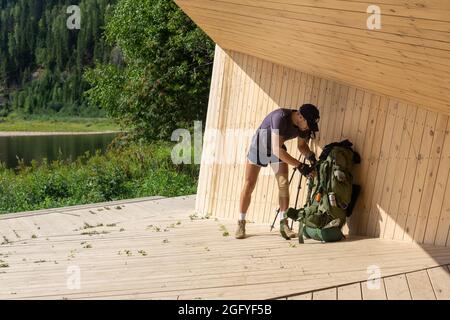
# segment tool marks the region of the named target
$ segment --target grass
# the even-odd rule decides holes
[[[132,256],[132,252],[129,250],[124,250],[125,254],[128,256]]]
[[[120,126],[114,122],[114,120],[107,118],[90,118],[68,117],[57,117],[53,118],[49,117],[28,117],[26,118],[17,116],[13,117],[0,118],[0,131],[22,131],[45,132],[90,132],[113,131],[121,131]]]
[[[68,256],[68,258],[75,258],[75,253],[77,253],[77,250],[75,249],[73,250],[71,250]]]
[[[230,235],[228,231],[225,226],[226,225],[221,224],[220,227],[220,231],[222,231],[222,235],[225,237],[229,236]]]
[[[137,144],[116,145],[109,148],[104,155],[98,152],[92,156],[88,151],[82,156],[74,160],[56,160],[51,163],[45,160],[40,162],[32,161],[31,166],[26,166],[22,161],[16,169],[8,169],[4,164],[0,163],[0,214],[95,203],[159,195],[169,197],[188,195],[196,193],[199,165],[174,165],[171,159],[172,143],[156,142],[152,145],[144,144]],[[118,206],[99,208],[90,214],[107,210],[118,209]],[[196,215],[190,219],[199,219]]]
[[[0,245],[10,244],[12,242],[7,238],[5,237],[7,236],[3,236],[3,240],[4,239]]]
[[[190,215],[189,216],[189,217],[191,221],[199,219],[198,215],[196,214],[198,213],[194,213]]]
[[[147,230],[152,230],[156,232],[160,232],[161,230],[161,228],[157,226],[149,225],[148,227],[147,225]]]
[[[140,250],[137,252],[143,256],[147,256],[147,254],[144,250]]]
[[[106,231],[103,231],[99,232],[95,230],[94,231],[84,232],[81,233],[81,235],[88,235],[90,236],[103,234],[107,234],[110,232]]]

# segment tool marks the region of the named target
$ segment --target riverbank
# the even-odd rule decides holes
[[[106,154],[85,155],[73,160],[68,160],[35,162],[30,166],[19,166],[16,170],[8,169],[0,164],[0,214],[61,207],[152,196],[160,196],[171,197],[192,194],[196,193],[199,170],[199,165],[177,165],[172,162],[171,155],[173,143],[157,142],[150,145],[138,145],[134,144],[108,150]]]
[[[0,131],[0,137],[5,137],[26,136],[40,136],[53,135],[51,136],[58,135],[76,135],[97,134],[118,133],[123,132],[121,131],[106,131],[88,132],[90,131],[84,132],[55,132],[49,131],[45,132],[33,131]]]
[[[18,118],[6,118],[0,119],[0,132],[3,136],[8,135],[34,135],[38,133],[50,134],[54,134],[62,132],[70,134],[79,133],[100,133],[117,132],[121,131],[120,126],[114,122],[114,120],[107,118],[76,118],[72,117],[62,118],[56,118],[38,119],[40,118],[25,119],[16,117]],[[25,132],[30,134],[22,134]]]

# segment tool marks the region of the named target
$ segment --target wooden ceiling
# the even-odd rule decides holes
[[[415,103],[432,110],[450,114],[450,0],[373,0],[369,2],[353,0],[174,0],[221,48],[245,53],[321,77],[342,82],[350,85],[367,89]],[[381,30],[368,30],[366,22],[370,15],[367,11],[368,5],[378,5],[381,10]]]

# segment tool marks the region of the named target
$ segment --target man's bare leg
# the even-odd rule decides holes
[[[241,192],[240,199],[240,213],[246,214],[250,205],[252,192],[254,191],[261,167],[258,166],[247,161],[245,171],[245,180],[243,188]]]
[[[288,165],[285,163],[276,163],[271,165],[272,169],[273,170],[275,175],[277,175],[281,176],[285,179],[287,183],[287,187],[289,188],[288,172]],[[280,212],[282,212],[286,211],[289,207],[289,193],[287,193],[279,192],[279,202]],[[276,181],[278,182],[279,189],[280,191],[280,181]]]
[[[276,163],[271,165],[277,180],[279,191],[279,204],[280,212],[279,210],[280,226],[280,231],[282,236],[286,239],[288,239],[296,237],[296,234],[289,229],[287,221],[286,212],[289,207],[289,190],[288,165],[285,163]]]
[[[238,225],[238,228],[236,232],[236,238],[241,239],[245,238],[245,216],[247,212],[250,205],[252,193],[256,185],[257,180],[261,167],[258,166],[247,161],[245,171],[245,180],[243,188],[241,192],[240,199],[240,207],[239,205],[240,213]]]

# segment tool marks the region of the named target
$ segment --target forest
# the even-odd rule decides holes
[[[11,114],[89,117],[112,117],[134,137],[148,140],[167,139],[175,128],[193,126],[193,120],[205,120],[214,50],[214,43],[170,0],[0,0],[0,119]],[[66,22],[70,17],[66,9],[72,5],[79,5],[81,21],[79,29],[69,29]]]
[[[102,36],[105,18],[115,0],[84,0],[75,2],[66,0],[0,0],[0,116],[4,116],[13,111],[24,114],[55,114],[77,116],[99,116],[105,112],[99,107],[90,108],[83,94],[89,87],[83,76],[84,69],[94,66],[95,61],[104,62],[110,61],[112,51]],[[80,5],[83,26],[79,29],[69,30],[66,24],[68,18],[67,7],[72,4]]]
[[[105,154],[88,154],[75,160],[33,161],[30,167],[21,162],[13,171],[0,162],[0,213],[32,210],[156,195],[173,196],[196,193],[199,165],[174,164],[171,159],[172,146],[171,133],[178,128],[193,129],[195,121],[205,121],[207,108],[215,44],[171,0],[0,0],[0,131],[16,130],[27,131],[37,130],[39,117],[48,117],[40,125],[49,131],[55,127],[71,130],[75,128],[86,131],[88,125],[104,131],[110,124],[96,121],[107,119],[120,126],[121,133],[109,146]],[[80,11],[80,28],[69,28],[73,13],[67,8],[77,4]],[[21,123],[13,123],[20,117]]]

